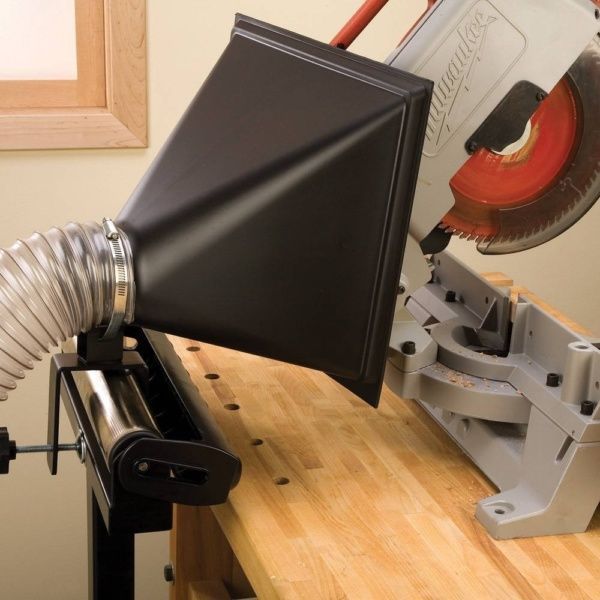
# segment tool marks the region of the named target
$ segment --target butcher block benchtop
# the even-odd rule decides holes
[[[474,518],[476,502],[496,491],[490,483],[415,401],[401,399],[385,388],[377,411],[359,400],[322,373],[184,339],[172,338],[172,342],[205,401],[243,464],[243,476],[226,504],[209,508],[176,507],[170,550],[175,576],[171,597],[178,600],[235,598],[338,599],[381,599],[600,598],[600,521],[597,515],[585,534],[503,541],[494,541]]]

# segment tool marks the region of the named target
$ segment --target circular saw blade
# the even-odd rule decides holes
[[[444,218],[441,225],[445,230],[476,241],[480,252],[491,254],[510,253],[534,247],[555,237],[575,223],[594,203],[600,195],[600,41],[594,40],[543,102],[531,118],[528,138],[520,149],[511,154],[499,154],[483,148],[477,151],[452,178],[450,185],[455,198],[455,206]]]

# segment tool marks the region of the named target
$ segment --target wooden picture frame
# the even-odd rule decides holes
[[[0,149],[117,148],[138,148],[147,147],[146,29],[146,0],[75,0],[76,18],[78,79],[66,81],[0,81]]]

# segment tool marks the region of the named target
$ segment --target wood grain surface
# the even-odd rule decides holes
[[[321,373],[175,337],[172,341],[205,400],[243,463],[243,477],[225,505],[210,508],[259,598],[319,599],[324,598],[385,599],[600,598],[600,520],[596,514],[588,533],[573,535],[495,542],[473,517],[477,501],[495,492],[494,487],[416,403],[399,398],[385,388],[379,409],[368,407]],[[183,536],[172,560],[201,561],[211,543],[193,544],[193,509],[180,510],[174,535]],[[207,374],[219,374],[219,379],[206,378]],[[171,596],[183,600],[183,592]]]
[[[41,82],[31,81],[0,81],[0,150],[82,148],[139,148],[147,146],[146,24],[146,0],[76,0],[78,80]]]

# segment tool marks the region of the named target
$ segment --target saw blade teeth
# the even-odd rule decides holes
[[[595,202],[600,194],[600,119],[595,119],[600,109],[600,34],[588,46],[549,95],[550,102],[543,103],[544,113],[537,113],[538,136],[531,140],[548,153],[535,154],[532,147],[527,155],[520,156],[518,164],[509,173],[506,160],[501,161],[494,172],[495,160],[479,160],[472,156],[449,183],[454,194],[455,204],[439,225],[445,232],[476,243],[481,251],[485,252],[484,243],[492,246],[491,253],[510,253],[536,246],[557,236],[576,222]],[[504,181],[497,175],[516,176],[515,185],[499,185]],[[528,178],[523,162],[532,163]],[[552,181],[539,177],[551,174]],[[577,123],[576,131],[571,131],[573,122]],[[470,169],[462,170],[471,163]],[[572,138],[572,146],[567,145]],[[556,162],[556,171],[552,162]]]

